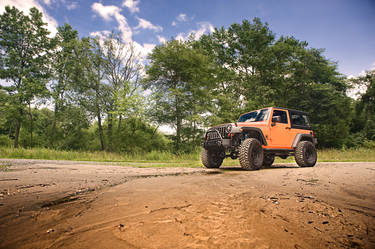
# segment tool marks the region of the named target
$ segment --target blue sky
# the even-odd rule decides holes
[[[58,25],[62,25],[66,22],[72,25],[79,32],[80,36],[102,35],[113,30],[121,32],[124,39],[128,41],[134,41],[145,56],[154,46],[171,37],[182,39],[186,38],[190,32],[195,32],[197,38],[202,34],[212,31],[214,27],[226,27],[235,22],[239,23],[244,19],[252,20],[255,16],[269,24],[270,28],[277,36],[284,35],[289,35],[308,42],[310,47],[326,49],[325,56],[331,60],[338,62],[338,68],[340,72],[348,76],[355,76],[366,70],[375,69],[375,0],[327,0],[323,1],[293,0],[198,0],[103,0],[99,1],[59,0],[0,0],[0,14],[3,10],[5,5],[13,5],[25,11],[34,5],[43,12],[49,25],[49,30],[54,31]]]

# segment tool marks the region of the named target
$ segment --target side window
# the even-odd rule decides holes
[[[293,126],[298,127],[303,126],[308,127],[310,126],[309,121],[306,115],[302,114],[291,113],[291,123],[293,128]]]
[[[280,116],[281,120],[280,124],[281,123],[289,124],[288,123],[287,115],[286,111],[276,110],[274,110],[273,115],[273,117]]]

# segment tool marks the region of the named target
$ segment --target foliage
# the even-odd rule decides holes
[[[69,24],[65,24],[65,25],[58,27],[58,31],[55,38],[57,44],[57,48],[54,55],[54,64],[53,68],[54,74],[50,86],[52,99],[53,97],[54,107],[52,126],[50,130],[50,135],[47,139],[49,142],[49,147],[56,147],[55,143],[58,139],[57,134],[58,136],[57,126],[64,122],[64,118],[67,118],[71,120],[69,115],[66,115],[69,111],[72,100],[72,86],[75,79],[75,67],[77,64],[75,52],[78,41],[78,32],[72,28]]]
[[[37,147],[55,149],[15,150],[8,155],[36,157],[35,153],[41,153],[42,157],[99,160],[101,156],[109,160],[115,155],[116,160],[127,160],[132,156],[154,160],[188,160],[189,165],[198,163],[189,160],[199,160],[199,148],[202,135],[206,127],[236,120],[241,113],[268,106],[278,106],[308,111],[321,148],[340,148],[356,155],[375,148],[375,70],[353,79],[347,79],[337,71],[337,64],[324,57],[324,50],[309,47],[307,41],[300,41],[293,37],[276,36],[267,24],[256,18],[216,29],[212,34],[203,35],[199,40],[178,41],[173,39],[156,47],[149,55],[148,65],[144,73],[143,62],[133,43],[123,42],[120,35],[112,32],[108,36],[92,38],[82,37],[68,24],[59,27],[56,36],[51,38],[42,21],[42,13],[33,7],[28,15],[8,5],[0,16],[0,132],[0,146],[9,146],[29,148]],[[349,86],[363,90],[355,101],[345,94]],[[90,152],[81,157],[69,150],[86,151],[114,151],[125,155],[101,152],[92,157]],[[173,135],[162,134],[157,129],[166,124],[175,131]],[[60,155],[56,150],[65,150]]]
[[[292,37],[281,37],[277,40],[267,24],[263,24],[259,19],[255,18],[252,23],[246,20],[239,24],[233,24],[227,29],[216,29],[211,35],[204,35],[200,41],[207,54],[213,54],[218,67],[222,67],[217,71],[216,88],[212,91],[213,99],[215,106],[211,120],[212,124],[236,120],[238,114],[251,110],[268,106],[278,106],[308,111],[319,141],[319,146],[326,147],[341,147],[349,132],[349,125],[351,118],[351,113],[347,111],[347,106],[351,104],[349,98],[344,95],[347,87],[343,77],[337,71],[337,66],[323,57],[323,50],[307,48],[307,42],[301,42]]]
[[[375,70],[367,71],[364,76],[360,76],[351,80],[352,85],[365,90],[360,96],[358,100],[355,104],[355,116],[353,120],[352,131],[357,132],[362,131],[365,139],[371,140],[375,140]]]
[[[142,105],[140,104],[142,98],[138,91],[138,87],[141,67],[140,56],[135,50],[133,43],[126,43],[121,39],[120,35],[112,32],[110,36],[104,39],[102,46],[103,50],[102,54],[104,62],[104,72],[105,78],[108,83],[107,87],[108,91],[106,102],[107,122],[108,150],[112,152],[113,140],[113,127],[114,119],[118,117],[118,131],[120,131],[123,118],[139,114],[142,110]]]
[[[11,145],[12,140],[11,142],[11,140],[8,136],[4,135],[0,135],[0,146],[5,147],[10,147]]]
[[[190,148],[183,148],[183,144],[191,143],[196,144],[199,140],[200,135],[199,128],[203,123],[202,115],[207,111],[207,107],[210,102],[210,96],[207,94],[212,86],[213,81],[212,79],[213,65],[209,57],[203,54],[202,50],[193,47],[192,41],[182,42],[176,40],[172,40],[162,45],[157,46],[149,56],[150,65],[147,69],[147,77],[144,81],[144,87],[153,91],[153,102],[152,110],[155,121],[160,124],[165,124],[172,125],[176,130],[174,148],[176,152],[183,151]]]
[[[6,80],[11,85],[1,87],[8,92],[9,98],[9,102],[14,108],[14,116],[16,120],[16,125],[14,142],[14,146],[18,147],[19,132],[22,124],[25,118],[25,107],[31,104],[35,96],[42,97],[48,95],[46,84],[50,76],[50,54],[54,44],[48,36],[49,33],[45,27],[47,25],[42,20],[42,13],[38,11],[35,7],[30,9],[30,15],[26,17],[23,13],[14,7],[5,6],[5,12],[0,17],[0,49],[1,53],[0,62],[0,78]]]

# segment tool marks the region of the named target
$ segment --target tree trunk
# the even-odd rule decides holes
[[[54,145],[55,136],[56,132],[56,115],[55,115],[52,125],[52,127],[51,136],[49,137],[50,141],[50,148],[52,149]]]
[[[175,112],[176,122],[176,135],[175,148],[176,152],[179,152],[180,148],[181,138],[181,136],[182,120],[180,108],[180,100],[178,96],[179,95],[175,95],[175,108],[176,114]],[[177,87],[177,83],[175,83],[175,90]]]
[[[33,119],[31,109],[31,104],[29,103],[28,109],[29,109],[30,125],[30,146],[32,149],[33,145]]]
[[[120,113],[119,118],[117,130],[118,136],[120,136],[121,124],[122,120],[122,116]]]
[[[101,117],[100,112],[97,113],[98,125],[99,133],[101,146],[101,150],[104,151],[105,149],[104,139],[103,130]]]
[[[134,117],[132,120],[132,125],[133,123],[132,128],[132,136],[134,136],[137,129],[137,121]]]
[[[176,144],[175,146],[176,152],[179,152],[180,148],[181,138],[181,133],[182,121],[178,114],[177,116],[176,129]]]
[[[19,117],[16,122],[15,138],[14,143],[14,148],[18,148],[19,146],[19,136],[21,124],[21,121]]]
[[[154,136],[155,135],[157,130],[158,130],[159,126],[158,124],[155,129],[154,128],[151,138],[152,140]]]
[[[112,132],[113,122],[113,118],[112,114],[109,113],[108,116],[108,151],[112,152]]]
[[[55,100],[54,115],[54,117],[52,125],[51,135],[49,139],[50,139],[50,148],[53,148],[54,144],[54,141],[56,137],[56,130],[57,118],[57,114],[59,110],[58,109],[57,100]]]

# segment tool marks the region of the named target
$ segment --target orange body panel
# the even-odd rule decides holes
[[[267,121],[257,122],[246,122],[236,123],[240,127],[244,127],[248,126],[260,128],[264,135],[268,146],[263,145],[263,149],[288,149],[293,150],[292,144],[297,134],[309,134],[311,131],[300,129],[291,129],[291,125],[290,121],[289,112],[284,109],[270,108],[270,113]],[[286,112],[287,118],[287,123],[275,123],[272,126],[272,117],[275,110]]]

